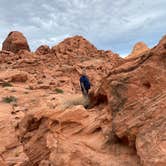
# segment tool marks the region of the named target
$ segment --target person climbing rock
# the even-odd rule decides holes
[[[83,96],[86,97],[88,97],[88,93],[91,85],[89,80],[86,74],[86,70],[85,67],[82,71],[82,74],[80,78],[80,84]]]

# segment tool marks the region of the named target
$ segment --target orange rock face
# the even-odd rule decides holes
[[[66,39],[57,45],[53,47],[52,48],[52,52],[57,53],[62,53],[63,55],[66,54],[71,54],[72,52],[73,56],[79,57],[90,56],[88,57],[93,56],[95,56],[95,53],[97,53],[97,48],[84,38],[81,36],[73,36],[75,37],[71,37]]]
[[[2,70],[5,68],[5,63],[7,68],[17,68],[29,73],[34,78],[34,82],[36,78],[36,80],[31,87],[34,89],[40,89],[44,87],[47,89],[59,87],[70,92],[75,92],[80,91],[79,82],[79,78],[83,68],[85,67],[87,69],[87,73],[91,81],[93,86],[96,87],[100,83],[100,79],[108,74],[111,69],[121,64],[124,60],[117,54],[115,54],[110,51],[106,51],[98,50],[87,40],[80,36],[75,36],[67,39],[52,48],[50,52],[48,46],[43,46],[39,47],[35,53],[28,53],[24,51],[20,51],[19,54],[12,54],[9,52],[2,52],[0,57],[0,61],[4,64],[4,66],[0,67]],[[37,54],[43,55],[47,53],[47,56],[37,56]],[[7,64],[11,64],[10,66]]]
[[[137,56],[141,55],[147,51],[149,50],[149,49],[145,43],[143,42],[139,42],[134,45],[136,46],[134,46],[132,51],[130,55],[126,57],[126,59],[129,58],[137,57]]]
[[[138,166],[142,165],[147,166],[161,166],[166,164],[165,137],[166,121],[165,117],[166,103],[165,105],[166,97],[165,91],[166,87],[166,38],[164,37],[157,46],[152,49],[131,58],[124,59],[111,51],[99,50],[88,41],[80,36],[74,36],[63,41],[50,49],[46,46],[39,47],[35,53],[22,49],[16,53],[4,50],[0,51],[0,165],[14,165],[29,166],[33,165],[46,166],[54,165],[59,166],[126,166]],[[86,68],[87,74],[92,84],[92,88],[89,95],[90,99],[84,98],[81,93],[79,83],[79,78],[83,68]],[[88,109],[83,108],[89,103]]]
[[[147,53],[134,59],[128,60],[127,62],[111,71],[105,80],[98,92],[98,96],[105,96],[108,101],[108,108],[112,115],[112,134],[117,136],[124,142],[130,146],[135,146],[138,154],[140,157],[142,165],[166,165],[166,147],[165,140],[166,136],[164,131],[166,128],[166,88],[166,47],[165,49],[166,38],[163,38],[159,44]]]
[[[20,51],[21,50],[26,50],[30,51],[30,49],[28,43],[26,39],[23,35],[22,33],[15,31],[12,32],[11,31],[3,43],[2,48],[2,50],[10,51],[16,53]]]
[[[35,52],[37,55],[44,55],[50,53],[50,49],[49,46],[45,45],[42,45],[38,48],[37,49]]]
[[[107,112],[103,111],[96,113],[94,110],[89,112],[81,106],[75,106],[64,111],[51,110],[52,112],[47,110],[37,113],[32,116],[27,116],[21,121],[20,126],[20,133],[19,137],[21,138],[24,150],[29,158],[29,161],[24,163],[26,165],[38,165],[42,163],[46,163],[61,166],[70,165],[74,166],[81,165],[90,165],[94,166],[99,165],[104,166],[108,166],[112,164],[116,166],[124,165],[126,162],[134,166],[139,166],[139,160],[134,151],[134,150],[124,146],[121,146],[117,144],[113,146],[109,143],[105,133],[108,124],[103,121],[109,120],[109,116]]]

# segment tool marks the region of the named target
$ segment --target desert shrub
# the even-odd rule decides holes
[[[2,85],[2,87],[12,87],[13,85],[11,83],[7,82],[3,82]]]
[[[57,88],[55,90],[56,93],[61,93],[61,94],[65,92],[61,89]]]
[[[5,97],[1,100],[6,103],[16,102],[17,100],[17,98],[13,96],[8,96],[6,97]]]
[[[67,108],[74,106],[80,105],[87,106],[89,102],[88,98],[86,98],[81,95],[68,95],[70,96],[65,96],[62,100],[60,106],[59,104],[59,109],[65,110]]]

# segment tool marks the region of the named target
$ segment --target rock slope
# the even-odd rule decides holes
[[[16,53],[4,50],[0,51],[0,165],[5,166],[11,165],[18,166],[111,166],[138,166],[142,165],[147,166],[161,166],[166,164],[165,137],[166,121],[165,117],[166,99],[166,80],[164,76],[166,75],[166,38],[164,37],[157,46],[141,55],[126,59],[122,59],[116,54],[110,51],[97,50],[93,45],[81,36],[77,36],[67,39],[52,48],[44,45],[40,47],[33,53],[23,49]],[[79,86],[79,78],[81,71],[85,67],[92,83],[92,89],[90,93],[90,104],[88,109],[83,108],[89,101],[82,97]]]
[[[148,47],[144,42],[139,42],[135,44],[131,53],[131,54],[126,57],[126,59],[129,58],[136,57],[143,54],[150,49]]]
[[[127,144],[132,147],[135,147],[139,156],[141,160],[141,164],[147,166],[154,165],[154,166],[166,164],[166,146],[165,141],[166,137],[165,133],[166,125],[166,82],[165,75],[166,77],[166,36],[159,43],[159,44],[148,52],[135,58],[130,59],[127,62],[111,71],[105,79],[99,89],[96,93],[96,98],[104,95],[107,100],[107,109],[111,112],[112,116],[112,133],[111,131],[112,136],[111,139],[117,137],[123,142]]]

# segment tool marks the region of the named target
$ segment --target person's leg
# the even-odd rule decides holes
[[[87,95],[89,93],[89,89],[87,89]]]
[[[86,89],[85,88],[83,84],[82,84],[81,88],[82,94],[86,102],[84,105],[85,109],[87,109],[89,104],[88,90]]]
[[[89,106],[89,99],[88,90],[86,88],[85,92],[84,97],[86,101],[86,104],[84,106],[87,110]]]
[[[88,90],[86,89],[84,89],[84,96],[87,97],[88,97]]]
[[[81,88],[83,96],[87,96],[87,92],[85,88],[83,83],[81,83]]]
[[[84,94],[84,90],[82,86],[81,87],[82,94]]]

